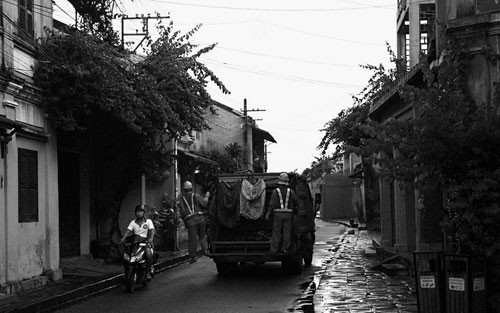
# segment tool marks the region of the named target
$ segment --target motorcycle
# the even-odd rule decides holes
[[[147,277],[147,265],[145,255],[145,251],[149,243],[143,242],[134,241],[131,243],[124,243],[123,263],[125,272],[124,275],[126,286],[126,290],[130,293],[134,292],[136,284],[142,284],[145,288],[149,280]],[[153,257],[151,268],[151,273],[150,271],[151,279],[154,275],[154,265],[155,261]]]

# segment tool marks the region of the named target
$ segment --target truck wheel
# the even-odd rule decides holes
[[[238,266],[238,262],[216,262],[217,272],[218,270],[219,275],[224,276],[226,276],[232,274],[237,271]]]

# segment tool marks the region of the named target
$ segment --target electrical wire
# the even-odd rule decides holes
[[[364,3],[352,1],[346,0],[339,0],[342,2],[354,4],[362,5],[368,8],[382,8],[386,9],[388,7],[383,7],[379,5],[371,5]],[[393,6],[395,5],[390,5]]]
[[[35,46],[39,48],[41,53],[45,56],[49,58],[49,57],[48,53],[44,50],[43,46],[38,42],[29,34],[23,29],[18,26],[15,22],[11,20],[9,16],[2,12],[2,16],[18,31],[22,33],[23,33],[24,37],[23,38],[28,41]],[[12,39],[15,37],[11,37]],[[8,36],[10,35],[9,33]]]
[[[359,66],[360,65],[341,64],[337,63],[323,62],[305,59],[301,59],[281,56],[275,55],[266,54],[254,52],[235,49],[223,47],[216,44],[215,49],[219,49],[237,52],[252,55],[271,58],[280,59],[297,62],[307,63],[312,64],[332,66],[341,67],[351,67],[358,68]],[[208,45],[206,44],[198,44],[201,45]]]
[[[55,6],[56,6],[64,13],[69,17],[72,19],[76,18],[75,17],[70,15],[71,14],[67,13],[63,8],[61,8],[55,1],[53,2]]]
[[[41,15],[45,17],[52,18],[52,7],[49,7],[41,5],[33,4],[33,12],[39,13]],[[18,3],[10,0],[2,0],[5,2],[17,7],[18,5]]]
[[[365,42],[357,41],[335,37],[308,32],[298,29],[273,23],[262,20],[258,20],[261,22],[265,24],[289,30],[308,35],[322,38],[327,39],[339,41],[364,45],[385,46],[385,44],[376,43],[372,42]]]
[[[279,12],[326,12],[339,11],[356,10],[371,9],[375,7],[367,7],[343,8],[331,8],[309,9],[284,9],[276,8],[278,9],[261,8],[239,7],[218,6],[214,6],[192,3],[185,3],[177,2],[162,0],[148,0],[146,1],[161,3],[165,3],[184,6],[199,7],[213,9],[237,10],[248,11],[256,11]],[[395,5],[386,5],[377,7],[375,8],[393,7]]]
[[[264,76],[289,80],[299,82],[322,85],[332,86],[340,88],[348,89],[357,88],[362,88],[362,86],[344,84],[326,81],[312,79],[295,76],[291,76],[282,74],[244,67],[227,63],[228,62],[220,62],[213,60],[204,58],[199,60],[213,65],[222,66],[231,69],[239,71],[251,73]]]

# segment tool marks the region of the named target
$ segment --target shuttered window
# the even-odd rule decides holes
[[[20,28],[21,32],[30,36],[34,36],[34,32],[33,3],[34,0],[18,0],[18,6],[19,10],[18,15],[18,27]]]
[[[25,149],[18,149],[18,172],[19,178],[18,182],[19,186],[18,194],[19,208],[19,223],[38,222],[39,217],[38,214],[38,162],[37,151]]]

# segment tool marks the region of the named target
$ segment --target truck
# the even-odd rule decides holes
[[[270,253],[270,246],[272,231],[272,219],[266,220],[265,218],[272,192],[278,185],[278,178],[280,173],[250,173],[243,174],[227,174],[218,176],[213,190],[214,194],[209,204],[208,225],[208,238],[209,251],[206,255],[214,260],[219,275],[229,275],[237,271],[240,264],[251,262],[262,264],[269,262],[281,262],[282,270],[290,274],[300,274],[304,265],[310,265],[313,258],[313,249],[315,238],[315,218],[316,212],[310,190],[306,178],[295,173],[288,173],[290,181],[288,186],[296,192],[298,203],[298,214],[293,216],[292,237],[290,251],[286,253]],[[265,183],[264,207],[260,215],[249,218],[240,214],[238,207],[241,195],[241,187],[244,179],[255,184],[261,180]]]

